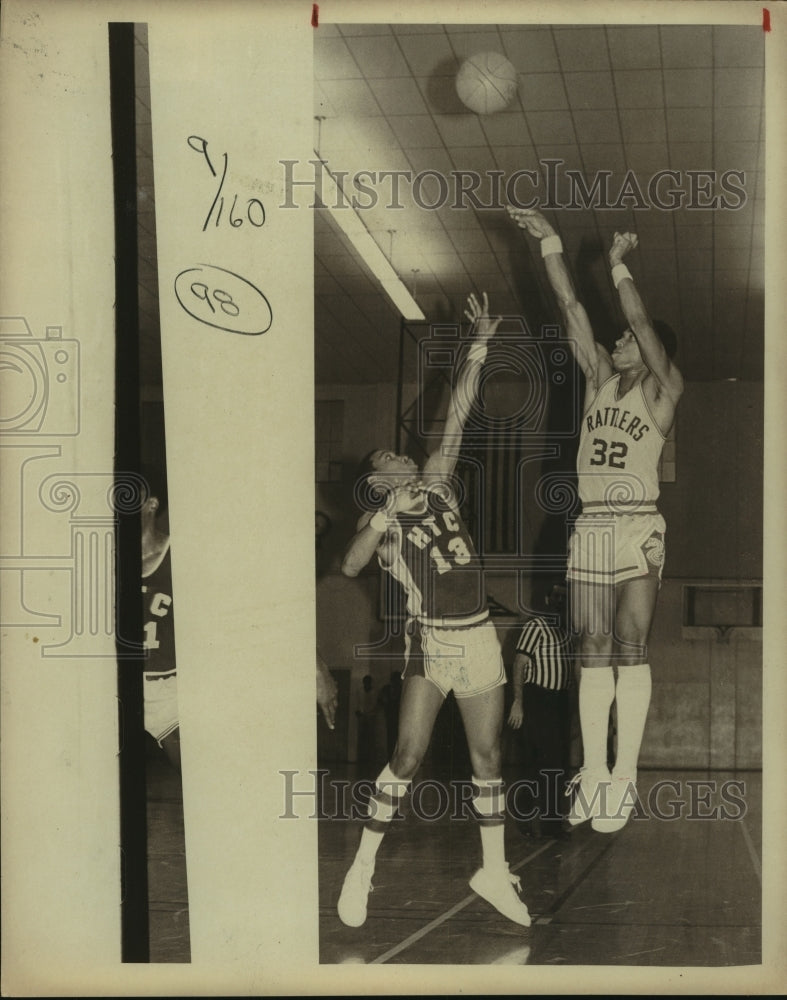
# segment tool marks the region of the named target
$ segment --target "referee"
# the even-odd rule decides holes
[[[508,724],[522,733],[523,771],[520,777],[521,784],[514,803],[514,812],[521,832],[528,837],[565,837],[563,820],[570,806],[564,792],[570,761],[570,687],[572,672],[571,638],[564,626],[566,587],[557,583],[543,597],[544,612],[531,618],[524,626],[518,639],[512,673],[514,699],[508,718]]]

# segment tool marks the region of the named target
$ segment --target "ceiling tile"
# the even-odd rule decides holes
[[[521,75],[519,82],[519,95],[522,105],[526,111],[544,111],[554,109],[566,109],[568,105],[563,78],[560,73],[529,73]]]
[[[602,70],[610,69],[605,29],[601,27],[564,28],[555,26],[553,33],[561,66],[564,72]]]
[[[432,254],[429,259],[430,266],[433,273],[439,277],[441,276],[463,271],[464,267],[458,253],[454,251],[450,253]],[[482,234],[472,231],[468,231],[468,243],[471,236],[474,241],[477,237],[483,239]],[[472,244],[467,249],[473,249]]]
[[[713,103],[713,77],[711,68],[695,68],[691,69],[664,69],[665,98],[667,106],[674,108],[699,107],[711,107]]]
[[[422,35],[399,35],[398,40],[405,57],[415,77],[427,77],[438,73],[442,75],[455,76],[459,65],[446,35],[441,29],[440,34],[429,33]]]
[[[612,108],[616,106],[612,77],[611,72],[600,71],[596,72],[570,72],[565,74],[565,84],[572,109]]]
[[[503,28],[501,32],[504,50],[509,59],[519,72],[527,75],[558,70],[559,65],[551,31],[547,28]]]
[[[675,170],[680,171],[709,169],[712,162],[712,154],[713,148],[711,143],[685,142],[670,142],[669,146],[670,156],[670,167]]]
[[[482,147],[453,147],[450,154],[454,165],[457,170],[463,170],[472,171],[482,176],[482,183],[477,186],[477,197],[483,202],[488,202],[490,193],[490,182],[485,176],[488,171],[496,169],[496,163],[493,157],[491,149],[486,145]],[[465,189],[469,188],[469,181],[463,181]]]
[[[430,112],[437,117],[448,115],[469,115],[468,110],[458,97],[455,85],[455,76],[442,76],[433,75],[426,77],[418,77],[416,81]]]
[[[442,140],[430,115],[414,115],[410,116],[391,116],[390,124],[400,144],[406,151],[413,148],[423,148],[441,146]]]
[[[494,52],[503,55],[500,37],[495,26],[490,26],[490,30],[484,31],[477,30],[477,26],[466,26],[471,30],[455,30],[451,28],[447,29],[450,44],[457,58],[460,62],[472,56],[489,52]]]
[[[642,212],[637,213],[636,230],[639,240],[640,250],[660,251],[669,250],[674,256],[676,244],[675,234],[671,221],[664,222],[664,213],[657,213]]]
[[[659,108],[664,106],[663,80],[661,71],[652,69],[616,71],[614,75],[619,108]]]
[[[325,80],[320,83],[323,90],[336,111],[340,115],[375,115],[381,112],[372,92],[364,80]]]
[[[677,262],[681,271],[685,271],[698,270],[712,272],[713,254],[711,249],[694,246],[679,245],[677,249]]]
[[[549,144],[541,144],[536,147],[542,171],[546,176],[547,170],[553,171],[553,175],[560,175],[566,170],[583,170],[578,146],[574,144]],[[548,160],[558,161],[556,166],[546,166],[544,162]]]
[[[554,112],[528,112],[526,116],[532,140],[536,146],[543,143],[570,144],[576,142],[573,122],[571,114],[567,111],[556,111]]]
[[[353,56],[367,78],[411,76],[410,69],[403,56],[396,38],[391,34],[384,36],[355,37],[349,40],[347,44]]]
[[[423,115],[427,114],[427,108],[420,91],[413,77],[402,78],[388,78],[370,79],[369,84],[384,114],[391,116],[418,115]]]
[[[451,146],[455,145],[466,146],[487,146],[486,137],[481,127],[478,116],[471,114],[461,115],[444,115],[437,117],[435,123],[446,145]]]
[[[413,34],[417,35],[426,34],[445,34],[445,30],[443,24],[431,23],[424,23],[396,24],[392,26],[393,30],[396,35],[409,35]]]
[[[716,140],[722,142],[727,140],[738,141],[754,141],[760,137],[762,111],[760,107],[715,107],[714,112],[714,130]]]
[[[494,156],[499,168],[505,172],[505,179],[504,183],[508,183],[508,179],[518,170],[530,170],[537,171],[539,166],[537,154],[534,147],[529,145],[520,146],[493,146]],[[526,177],[519,182],[512,181],[511,183],[526,186],[530,183]]]
[[[574,113],[573,117],[577,140],[581,143],[620,143],[621,137],[618,116],[616,112],[608,110],[579,110]]]
[[[521,145],[522,141],[528,139],[529,135],[524,114],[520,111],[515,111],[483,116],[479,120],[487,139],[493,150],[501,146],[512,146]]]
[[[715,247],[713,256],[715,273],[734,271],[740,274],[740,269],[745,268],[744,274],[746,279],[743,283],[744,286],[748,284],[748,269],[750,261],[750,248],[748,239],[739,246],[721,246],[717,243]]]
[[[667,127],[670,143],[678,143],[682,142],[699,143],[711,142],[713,136],[712,127],[712,113],[710,108],[667,108]]]
[[[460,253],[460,257],[469,276],[474,280],[482,278],[485,283],[489,280],[490,276],[502,277],[499,264],[497,258],[493,252],[489,251],[488,253]]]
[[[621,27],[607,27],[606,31],[613,68],[618,69],[660,68],[661,58],[659,30],[657,26],[623,26]]]
[[[648,170],[653,173],[667,168],[669,163],[667,143],[630,143],[625,150],[628,167],[636,171],[644,171]]]
[[[626,166],[625,151],[622,143],[583,143],[580,147],[580,151],[587,174],[594,174],[603,170],[610,171],[614,174],[625,174]],[[592,180],[588,176],[588,181]]]
[[[661,38],[663,66],[671,68],[713,66],[713,49],[712,28],[708,26],[679,26],[663,26],[659,28]]]
[[[676,222],[675,231],[676,247],[683,249],[709,249],[713,247],[714,241],[714,227],[710,225],[687,225],[681,220]]]
[[[370,35],[387,35],[391,33],[391,27],[383,22],[378,23],[343,23],[337,26],[342,35],[346,37],[350,37]]]
[[[763,66],[765,55],[765,35],[760,26],[728,25],[717,25],[713,27],[714,61],[716,66],[733,66],[742,67]]]
[[[685,227],[688,229],[695,227],[708,227],[712,230],[716,217],[719,213],[713,210],[687,208],[684,202],[684,207],[675,210],[671,213],[677,227]]]
[[[756,142],[724,142],[715,145],[713,165],[719,171],[723,172],[733,170],[747,173],[756,171],[758,159],[758,147]]]
[[[717,107],[735,107],[760,105],[763,97],[763,71],[758,68],[742,69],[734,68],[717,69],[714,74],[715,102]]]
[[[620,122],[624,143],[653,142],[666,142],[666,122],[664,110],[654,109],[633,110],[621,109],[620,114]]]
[[[315,82],[314,91],[314,110],[315,114],[330,115],[336,115],[336,111],[320,84]]]
[[[314,43],[314,74],[317,80],[326,79],[339,79],[358,78],[363,75],[345,42],[341,37],[317,36]]]

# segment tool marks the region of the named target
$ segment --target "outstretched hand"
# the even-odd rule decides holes
[[[531,209],[521,209],[508,205],[507,210],[510,216],[520,228],[524,229],[532,236],[538,239],[542,239],[556,234],[553,227],[539,210]]]
[[[638,238],[636,234],[628,232],[620,234],[617,231],[614,235],[613,243],[609,253],[610,266],[614,266],[622,261],[623,257],[630,251],[638,246]]]
[[[481,302],[472,292],[468,297],[468,308],[464,309],[464,314],[475,329],[476,337],[484,340],[493,337],[503,317],[498,316],[493,319],[489,317],[488,298],[487,293],[483,292]]]
[[[316,678],[317,694],[317,702],[328,727],[333,730],[335,726],[335,719],[338,702],[338,689],[334,679],[328,670],[321,662],[318,655]]]

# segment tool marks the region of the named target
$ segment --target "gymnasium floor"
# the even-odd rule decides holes
[[[342,925],[334,907],[359,838],[359,822],[340,819],[332,782],[356,779],[353,765],[333,765],[326,783],[321,813],[319,824],[320,878],[320,959],[321,963],[490,964],[663,966],[729,966],[761,963],[761,772],[640,772],[639,792],[644,814],[613,835],[595,833],[587,823],[572,830],[564,840],[525,838],[511,821],[506,826],[506,847],[511,870],[521,877],[523,896],[532,916],[532,927],[524,929],[508,921],[469,889],[467,883],[480,862],[480,840],[475,822],[452,820],[437,798],[428,810],[440,814],[433,822],[418,818],[407,804],[379,850],[366,924],[357,930]],[[736,818],[704,818],[720,807]],[[681,814],[668,821],[653,815],[652,805],[664,815]],[[724,786],[726,781],[740,781],[743,786]]]
[[[170,765],[160,750],[154,745],[149,747],[146,764],[147,800],[149,925],[150,961],[154,963],[190,962],[189,919],[181,777]]]

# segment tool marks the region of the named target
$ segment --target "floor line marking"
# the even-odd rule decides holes
[[[760,884],[762,886],[762,870],[760,860],[754,844],[745,822],[741,819],[739,822],[742,833],[749,852],[754,870]]]
[[[382,964],[422,938],[435,929],[476,900],[482,898],[473,892],[443,913],[390,949],[371,961],[369,964]],[[545,851],[554,846],[556,842],[552,841],[543,845],[515,865],[510,866],[510,871],[514,872],[522,868]]]

